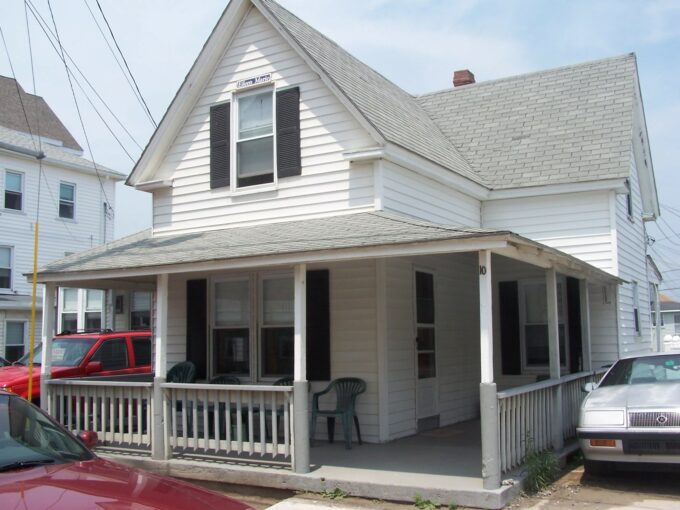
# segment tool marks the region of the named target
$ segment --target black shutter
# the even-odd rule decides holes
[[[327,381],[331,379],[330,360],[330,317],[329,270],[312,270],[307,272],[306,332],[307,344],[307,381]]]
[[[276,148],[278,177],[283,178],[301,174],[300,130],[300,108],[299,104],[300,94],[299,87],[277,91],[276,98],[276,128],[277,144]]]
[[[197,279],[195,280],[188,280],[186,286],[187,310],[186,321],[186,360],[190,361],[196,365],[198,379],[205,379],[207,375],[207,279]]]
[[[509,281],[507,282],[499,282],[500,335],[501,341],[501,357],[502,373],[505,375],[517,375],[521,374],[521,355],[520,332],[519,302],[518,295],[518,285],[517,281]]]
[[[582,347],[581,324],[580,295],[579,280],[572,277],[568,277],[566,282],[567,286],[567,311],[569,344],[569,360],[571,373],[579,372],[582,368]]]
[[[230,103],[224,103],[210,107],[210,185],[211,189],[228,186],[230,186]]]

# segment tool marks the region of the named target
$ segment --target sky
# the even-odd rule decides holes
[[[637,54],[641,86],[662,215],[660,220],[646,226],[654,242],[650,251],[665,275],[663,287],[680,298],[680,180],[678,176],[680,151],[680,0],[280,0],[281,4],[410,93],[416,94],[450,87],[454,69],[471,69],[478,82],[632,52]],[[86,130],[82,130],[63,65],[29,10],[27,27],[24,0],[2,0],[1,25],[16,76],[26,91],[43,96],[86,151],[86,156],[100,164],[128,174],[155,129],[137,100],[93,19],[109,35],[95,0],[50,0],[62,45],[131,136],[127,135],[100,103],[94,101],[125,149],[119,145],[76,85],[76,92]],[[224,0],[98,0],[154,119],[159,122],[228,1]],[[151,196],[120,184],[116,187],[115,234],[120,237],[151,226]],[[49,25],[53,27],[47,0],[27,0]],[[0,75],[13,76],[4,49],[0,46]],[[36,86],[33,90],[28,34],[31,41]]]

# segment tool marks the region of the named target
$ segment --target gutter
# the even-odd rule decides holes
[[[45,153],[41,151],[37,151],[18,146],[4,142],[0,141],[0,149],[2,149],[32,157],[33,157],[39,160],[46,158]]]

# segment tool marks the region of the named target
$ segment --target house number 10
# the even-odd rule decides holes
[[[485,275],[487,274],[487,270],[486,266],[482,265],[479,266],[479,271],[480,275]]]

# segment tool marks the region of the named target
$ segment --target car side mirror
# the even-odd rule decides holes
[[[94,448],[98,441],[98,434],[94,431],[82,431],[78,433],[78,438],[89,448]]]
[[[86,366],[85,371],[87,375],[98,372],[101,372],[103,367],[102,366],[102,362],[100,361],[89,361]]]
[[[589,393],[596,389],[597,385],[596,383],[592,382],[588,382],[583,386],[582,391],[585,393]]]

